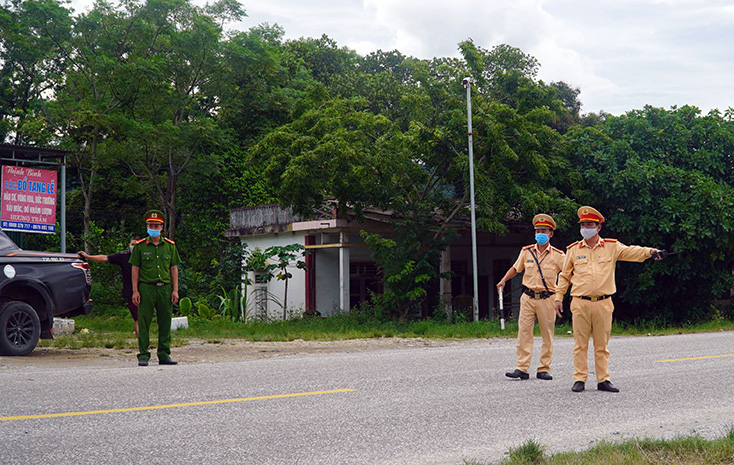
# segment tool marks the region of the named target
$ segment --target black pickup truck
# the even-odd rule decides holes
[[[71,317],[77,315],[91,313],[92,303],[89,298],[91,290],[91,275],[88,264],[75,254],[29,251],[21,250],[4,232],[0,231],[0,355],[20,356],[29,354],[36,346],[40,338],[49,339],[53,337],[53,318],[57,316]]]

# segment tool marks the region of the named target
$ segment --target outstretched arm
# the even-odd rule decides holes
[[[108,258],[107,255],[90,255],[83,251],[79,251],[78,254],[80,257],[86,260],[96,262],[108,262]]]

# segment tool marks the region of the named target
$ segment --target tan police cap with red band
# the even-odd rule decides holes
[[[579,222],[592,222],[603,223],[606,219],[597,210],[592,207],[588,206],[583,206],[578,209]]]
[[[547,227],[556,230],[556,223],[550,215],[544,214],[536,214],[532,221],[535,228],[543,227]]]
[[[149,210],[145,215],[145,219],[146,223],[151,222],[157,222],[164,223],[164,216],[162,212],[158,210]]]

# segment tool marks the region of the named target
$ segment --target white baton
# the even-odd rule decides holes
[[[504,310],[503,307],[503,289],[501,286],[499,289],[499,298],[500,318],[501,330],[504,330],[505,328]]]

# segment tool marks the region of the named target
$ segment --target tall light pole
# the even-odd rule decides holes
[[[475,204],[474,181],[473,146],[472,116],[471,105],[471,85],[472,81],[470,77],[465,77],[462,82],[466,90],[467,110],[468,132],[469,162],[470,196],[471,228],[472,246],[473,304],[473,321],[479,321],[478,292],[478,278],[477,255],[476,224]]]

